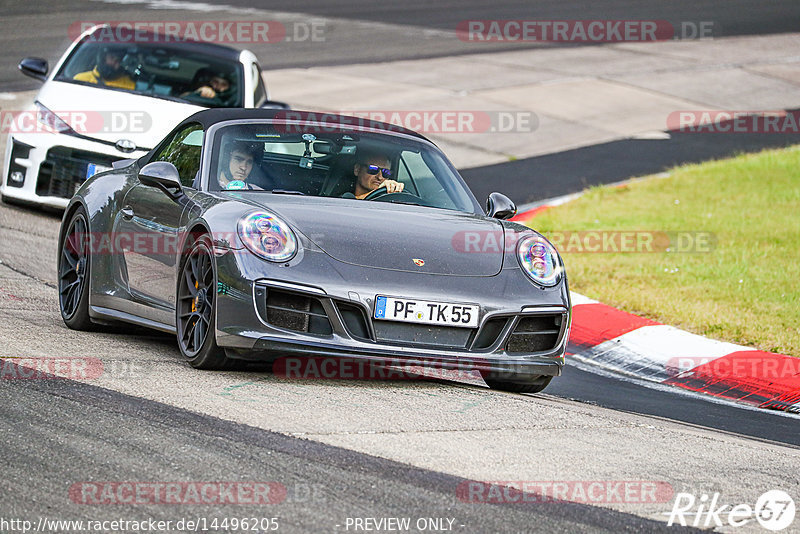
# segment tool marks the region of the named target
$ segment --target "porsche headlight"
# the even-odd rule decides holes
[[[238,224],[238,233],[243,243],[250,251],[259,256],[270,261],[281,262],[289,260],[297,253],[297,240],[294,233],[288,225],[276,216],[266,211],[258,211],[241,218]]]
[[[553,246],[543,237],[536,235],[530,235],[521,239],[517,245],[517,257],[522,269],[535,283],[547,287],[555,286],[560,280],[563,271],[558,254]]]
[[[73,131],[72,127],[62,119],[55,113],[37,101],[35,103],[37,110],[37,121],[49,130],[60,133],[72,133]]]

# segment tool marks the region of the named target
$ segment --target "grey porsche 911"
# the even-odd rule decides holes
[[[64,213],[59,240],[59,300],[62,317],[69,328],[82,330],[122,321],[176,334],[180,351],[190,365],[200,369],[224,369],[246,360],[274,361],[283,356],[344,358],[379,364],[403,362],[479,372],[490,387],[519,392],[539,392],[562,371],[572,308],[560,254],[541,234],[507,219],[516,214],[515,204],[499,193],[490,194],[485,212],[450,162],[434,144],[412,130],[352,117],[281,110],[211,109],[189,116],[144,157],[115,163],[114,169],[92,176],[77,191]]]

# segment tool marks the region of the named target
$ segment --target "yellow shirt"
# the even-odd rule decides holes
[[[135,81],[125,74],[117,78],[110,80],[103,80],[103,83],[108,86],[131,90],[135,90]],[[73,77],[74,80],[79,81],[87,82],[95,84],[99,84],[100,74],[96,68],[91,71],[82,72],[77,74]]]

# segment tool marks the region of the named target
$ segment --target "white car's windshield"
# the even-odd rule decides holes
[[[262,124],[226,126],[215,134],[212,161],[212,173],[208,180],[210,190],[229,190],[244,189],[282,194],[292,194],[350,199],[361,199],[403,203],[476,213],[480,210],[471,194],[444,155],[432,145],[402,136],[335,128],[308,128],[290,125]],[[393,193],[385,189],[388,181],[396,182]],[[397,184],[402,184],[401,191],[397,192]]]
[[[95,42],[88,40],[77,47],[54,78],[59,81],[89,84],[151,96],[183,101],[207,107],[242,107],[242,72],[239,63],[192,50],[191,45],[171,46],[167,44],[131,44]]]

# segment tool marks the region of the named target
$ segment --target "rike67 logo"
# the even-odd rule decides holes
[[[770,490],[761,495],[757,500],[754,506],[747,503],[733,505],[729,504],[720,504],[720,492],[712,495],[703,494],[698,498],[690,493],[677,493],[672,510],[663,514],[669,516],[668,521],[669,526],[676,524],[683,526],[690,526],[703,528],[728,526],[733,527],[741,527],[756,520],[761,527],[771,531],[780,531],[790,526],[794,522],[796,510],[794,500],[785,492],[781,490]]]

